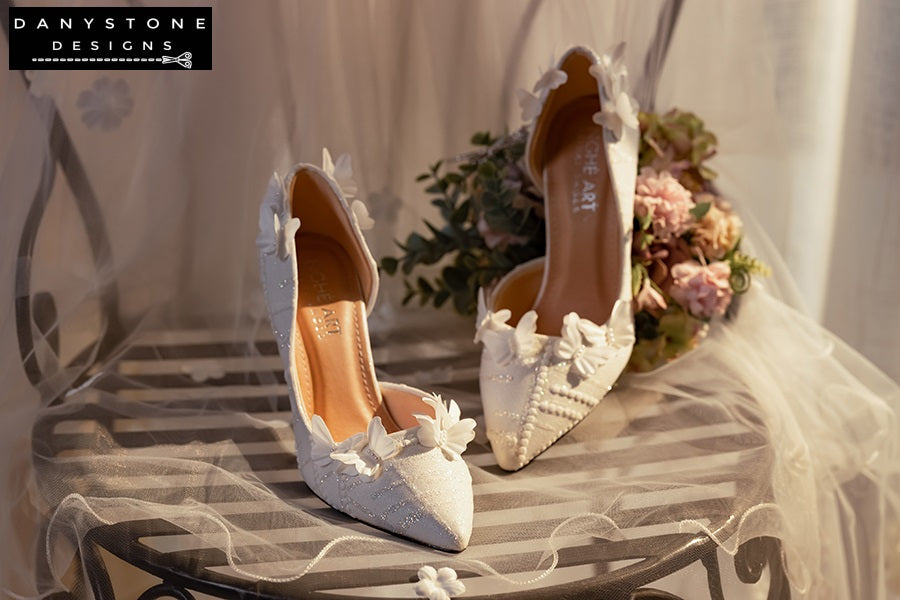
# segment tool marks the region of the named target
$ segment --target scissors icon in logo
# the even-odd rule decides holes
[[[191,69],[192,65],[191,60],[192,56],[191,52],[184,52],[177,57],[167,56],[162,56],[162,64],[169,64],[176,63],[183,67],[187,69]]]

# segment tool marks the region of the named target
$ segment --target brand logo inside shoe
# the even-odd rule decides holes
[[[316,334],[318,339],[323,339],[328,336],[341,334],[341,328],[339,319],[335,314],[334,310],[322,307],[316,310],[317,315],[313,317],[313,323],[315,327]]]
[[[571,196],[572,213],[587,211],[596,213],[598,206],[597,198],[603,159],[602,150],[602,131],[599,127],[596,131],[591,130],[584,133],[579,137],[575,158],[576,169],[574,175]]]
[[[323,306],[319,306],[314,311],[312,321],[318,339],[323,339],[328,336],[341,334],[341,326],[340,321],[334,310]],[[335,297],[330,288],[327,277],[320,271],[311,270],[309,274],[311,285],[315,293],[315,304],[326,304],[334,301]]]

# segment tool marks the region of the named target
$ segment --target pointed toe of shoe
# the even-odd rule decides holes
[[[519,454],[517,451],[518,447],[508,441],[510,437],[515,438],[515,434],[501,434],[489,435],[490,440],[493,453],[499,467],[507,471],[517,471],[526,465],[533,458],[526,455]]]
[[[406,533],[408,537],[425,544],[439,549],[456,552],[464,550],[468,545],[472,530],[472,515],[471,508],[458,507],[458,509],[441,513],[434,512],[422,516]]]
[[[626,365],[631,349],[629,337],[622,334],[623,345],[614,349],[607,360],[588,377],[576,376],[571,361],[561,360],[554,353],[561,337],[540,336],[539,358],[525,361],[518,357],[509,358],[505,353],[507,347],[513,347],[516,343],[514,330],[509,327],[483,333],[485,348],[482,357],[480,383],[486,429],[498,466],[507,471],[516,471],[524,467],[587,416],[590,411],[601,402]]]
[[[420,474],[407,479],[410,493],[415,497],[415,506],[407,518],[410,523],[402,534],[433,547],[450,551],[460,551],[466,548],[471,537],[473,518],[473,497],[471,479],[466,463],[459,458],[448,460],[439,449],[434,449],[420,455],[421,459],[414,470]]]
[[[440,448],[407,447],[407,448],[390,462],[375,479],[361,480],[360,484],[346,486],[346,500],[333,505],[362,521],[407,538],[442,550],[459,551],[465,549],[471,536],[473,516],[473,498],[471,477],[465,462],[458,456],[448,458]]]

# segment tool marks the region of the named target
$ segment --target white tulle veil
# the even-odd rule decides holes
[[[551,573],[555,551],[573,536],[616,538],[660,520],[651,510],[612,510],[616,498],[665,492],[675,484],[658,473],[631,477],[598,476],[583,486],[541,484],[547,503],[563,502],[573,510],[562,522],[533,523],[528,535],[545,543],[516,563],[435,553],[349,526],[281,496],[277,485],[252,475],[257,457],[239,450],[233,440],[173,447],[164,427],[156,429],[158,446],[125,448],[114,423],[163,417],[191,423],[222,407],[150,394],[155,380],[120,367],[108,370],[115,359],[142,361],[144,333],[163,340],[162,331],[207,330],[239,344],[251,355],[267,331],[255,256],[257,208],[270,176],[298,161],[319,162],[323,146],[352,155],[357,180],[376,224],[368,239],[376,257],[395,252],[394,244],[433,213],[415,177],[432,161],[466,151],[471,133],[521,126],[513,90],[530,85],[556,54],[578,42],[601,50],[626,39],[626,60],[639,97],[660,110],[675,106],[700,114],[719,138],[720,187],[744,218],[747,248],[772,267],[773,276],[756,281],[732,321],[717,323],[698,349],[653,373],[626,377],[601,410],[563,440],[584,447],[552,468],[565,473],[606,449],[604,438],[619,431],[615,416],[665,401],[686,408],[661,419],[631,420],[630,439],[666,438],[665,427],[739,423],[743,432],[707,442],[739,454],[743,467],[734,485],[753,499],[739,522],[717,529],[714,504],[680,522],[683,531],[708,531],[728,554],[753,537],[779,538],[792,593],[799,598],[883,598],[900,562],[900,390],[892,380],[802,312],[805,304],[777,250],[784,247],[779,194],[789,186],[791,165],[777,100],[783,74],[776,72],[778,45],[773,39],[771,2],[570,2],[213,2],[215,29],[213,71],[7,71],[0,75],[0,270],[7,293],[0,297],[0,391],[0,495],[0,589],[13,597],[37,597],[59,586],[86,533],[99,524],[158,519],[195,533],[245,575],[271,582],[302,580],[347,555],[370,554],[373,568],[391,566],[391,556],[420,564],[444,564],[507,586]],[[372,323],[373,336],[387,349],[393,340],[458,347],[475,327],[447,313],[433,330],[453,343],[425,336],[430,313],[400,308],[400,282],[387,277]],[[385,349],[385,369],[456,397],[471,415],[479,412],[477,388],[452,385],[471,364],[449,363],[422,369]],[[258,533],[227,508],[228,502],[272,506],[265,530],[316,528],[311,542],[287,545]],[[87,406],[101,416],[92,447],[48,448],[39,436],[77,434],[96,426],[82,420],[48,432],[35,423],[65,421],[66,412]],[[285,408],[266,396],[257,412],[226,410],[227,427],[271,430],[269,442],[291,446],[283,424],[261,415],[266,407],[283,416]],[[681,6],[665,61],[650,49],[660,17]],[[483,466],[485,448],[471,464],[476,486],[510,486],[504,476]],[[492,544],[515,543],[523,532],[484,526]],[[214,377],[174,369],[194,390],[216,385]],[[753,586],[734,582],[727,597],[759,597]],[[100,122],[90,116],[92,106],[117,107]],[[682,487],[707,485],[694,477],[675,482]],[[260,385],[278,386],[276,367]],[[97,390],[97,376],[112,384]]]

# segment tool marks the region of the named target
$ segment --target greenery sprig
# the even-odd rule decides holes
[[[767,266],[741,250],[741,221],[712,183],[717,174],[705,164],[717,152],[717,139],[695,114],[674,109],[664,114],[639,113],[641,140],[639,153],[632,256],[632,287],[636,340],[629,365],[630,370],[649,371],[697,346],[714,315],[734,316],[738,306],[732,300],[749,289],[752,276],[771,274]],[[438,308],[450,303],[458,314],[473,315],[477,308],[477,289],[491,285],[517,265],[545,254],[544,201],[522,166],[526,137],[525,129],[495,137],[486,131],[475,134],[470,141],[477,149],[448,161],[438,161],[419,177],[444,223],[440,227],[425,219],[426,234],[411,233],[404,242],[397,242],[402,254],[382,258],[381,267],[387,274],[404,273],[404,305],[414,300]],[[441,270],[425,270],[414,277],[416,269],[431,266]]]
[[[417,181],[429,183],[424,191],[432,196],[431,202],[439,211],[444,223],[439,227],[425,219],[428,234],[410,233],[404,242],[397,242],[402,252],[399,257],[382,257],[381,266],[387,274],[404,273],[405,304],[417,299],[420,305],[431,304],[438,308],[449,302],[458,313],[469,316],[475,314],[477,289],[497,280],[515,266],[544,254],[545,242],[542,199],[520,166],[526,139],[522,132],[497,138],[486,132],[478,132],[470,140],[478,150],[459,157],[455,162],[438,161],[417,177]],[[445,263],[438,275],[409,277],[417,266],[435,265]]]

